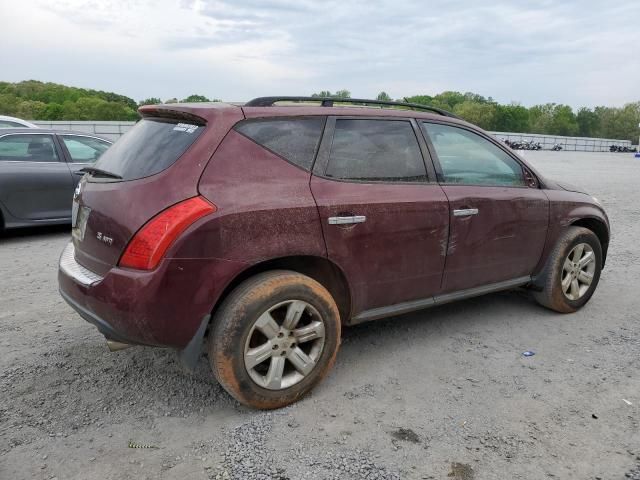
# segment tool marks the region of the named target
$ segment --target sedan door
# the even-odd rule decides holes
[[[423,157],[426,147],[415,122],[407,119],[393,119],[333,118],[329,117],[311,181],[311,189],[318,207],[329,258],[342,269],[351,286],[353,322],[368,320],[416,308],[416,303],[432,304],[432,296],[438,292],[444,265],[448,226],[448,202],[440,186],[428,176]]]
[[[541,190],[535,177],[522,163],[492,140],[464,127],[432,122],[422,122],[422,127],[428,140],[442,187],[450,202],[450,232],[442,292],[447,293],[504,282],[516,284],[526,282],[539,260],[545,243],[549,219],[549,202],[545,193]]]
[[[52,134],[32,134],[14,133],[0,136],[0,201],[11,216],[17,219],[34,221],[66,219],[71,217],[72,192],[74,184],[70,170],[60,154],[59,148]]]

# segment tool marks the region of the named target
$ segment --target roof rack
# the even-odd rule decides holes
[[[442,109],[426,105],[411,103],[376,100],[345,98],[323,97],[287,96],[274,96],[270,97],[261,97],[255,98],[244,104],[244,106],[251,107],[258,107],[273,106],[278,102],[320,102],[322,107],[333,107],[334,103],[359,105],[366,106],[376,106],[403,107],[408,109],[430,111],[445,116],[459,119],[459,117],[452,113]]]

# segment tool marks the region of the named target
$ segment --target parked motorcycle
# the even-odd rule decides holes
[[[556,143],[555,143],[551,149],[553,151],[558,151],[562,150],[563,147],[560,144]]]
[[[632,152],[630,153],[636,152],[636,148],[634,147],[629,146],[625,145],[611,145],[609,149],[610,152],[625,153],[627,153]]]

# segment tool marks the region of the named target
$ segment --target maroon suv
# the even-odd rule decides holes
[[[77,187],[73,205],[73,238],[60,257],[59,282],[62,297],[84,318],[95,325],[114,348],[133,344],[175,348],[186,365],[193,366],[201,355],[205,337],[212,370],[224,388],[242,403],[260,408],[277,408],[295,401],[321,380],[335,362],[342,326],[382,318],[499,290],[528,286],[539,303],[558,312],[572,312],[583,306],[594,293],[605,260],[609,239],[609,220],[598,201],[580,190],[545,179],[510,149],[485,132],[447,112],[426,106],[359,100],[337,101],[299,97],[271,97],[252,100],[242,107],[225,104],[177,104],[141,107],[142,120],[102,156]]]

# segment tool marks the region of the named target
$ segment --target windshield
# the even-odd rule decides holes
[[[178,120],[154,118],[146,118],[141,120],[106,151],[94,165],[98,169],[120,176],[124,181],[137,179],[153,175],[160,172],[175,163],[180,156],[192,145],[205,127],[189,123],[183,123]]]

